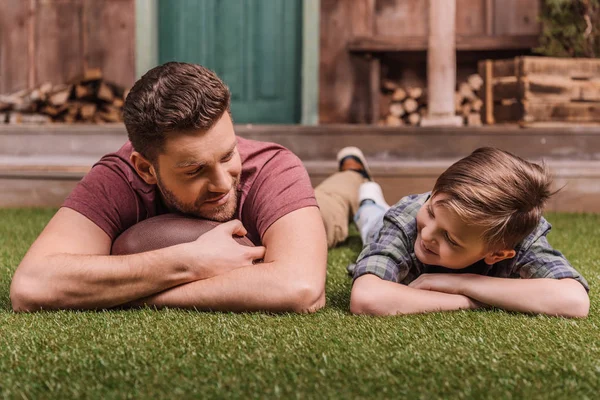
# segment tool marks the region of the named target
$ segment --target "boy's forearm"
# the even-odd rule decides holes
[[[480,307],[477,303],[463,295],[416,289],[400,284],[383,280],[374,275],[367,274],[357,279],[353,286],[351,296],[351,312],[355,314],[382,315],[416,314],[421,313],[444,311],[451,311],[463,309],[474,309]]]
[[[477,275],[465,276],[465,281],[460,287],[460,293],[486,304],[507,310],[529,313],[543,314],[568,317],[586,317],[589,310],[589,298],[585,289],[580,283],[573,279],[518,279],[500,278]]]

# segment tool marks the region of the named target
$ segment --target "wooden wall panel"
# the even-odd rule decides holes
[[[540,25],[537,19],[538,18],[541,5],[540,0],[495,0],[494,7],[494,35],[525,35],[538,34],[540,31]]]
[[[354,0],[352,8],[343,0],[321,0],[319,92],[319,115],[321,123],[352,122],[367,122],[370,117],[370,99],[366,96],[365,85],[368,85],[368,75],[364,75],[368,69],[364,61],[352,55],[347,51],[346,44],[352,37],[362,35],[369,35],[373,33],[373,20],[374,0]]]
[[[35,41],[34,66],[35,76],[34,87],[48,81],[55,84],[67,82],[81,74],[83,66],[82,47],[82,28],[81,24],[82,4],[81,0],[37,0],[35,15],[35,32],[34,37]]]
[[[2,0],[0,7],[0,93],[8,93],[27,88],[28,84],[28,73],[29,67],[28,44],[29,8],[29,1],[19,0]]]
[[[0,0],[0,93],[10,93],[49,81],[55,84],[64,83],[82,73],[86,67],[101,67],[106,79],[125,87],[130,87],[135,81],[135,0]]]
[[[485,0],[456,0],[456,34],[464,36],[473,36],[484,35],[486,32],[486,25]]]
[[[375,0],[375,33],[384,36],[426,36],[428,33],[428,1],[420,0]]]
[[[84,34],[83,39],[83,46],[85,55],[84,66],[101,68],[106,79],[124,87],[129,87],[133,85],[135,78],[135,6],[133,0],[84,0],[83,15]]]

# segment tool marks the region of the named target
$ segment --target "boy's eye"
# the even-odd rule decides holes
[[[444,233],[445,240],[452,246],[454,247],[458,247],[458,244],[451,240],[447,233]]]
[[[427,212],[430,218],[435,218],[435,216],[434,216],[432,208],[428,205],[427,208]]]

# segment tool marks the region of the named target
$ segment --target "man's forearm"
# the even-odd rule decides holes
[[[381,315],[414,314],[441,311],[450,311],[464,309],[473,309],[479,306],[465,295],[452,294],[416,289],[400,284],[383,280],[373,275],[364,275],[356,280],[351,292],[351,312],[358,314]]]
[[[486,304],[507,310],[530,313],[535,313],[571,317],[586,317],[589,309],[589,297],[581,284],[573,279],[516,279],[500,278],[477,275],[468,275],[460,286],[460,293]]]
[[[20,280],[16,286],[20,293],[11,293],[14,309],[24,311],[33,311],[41,309],[94,309],[109,308],[160,292],[172,287],[197,279],[181,261],[175,247],[145,253],[123,256],[60,254],[51,255],[41,260],[25,259],[14,278],[15,281]],[[44,262],[45,268],[28,268],[27,262],[33,265]]]
[[[199,310],[230,311],[261,311],[282,312],[286,311],[301,312],[315,311],[324,305],[324,289],[320,282],[307,282],[299,277],[300,272],[291,277],[289,270],[282,267],[275,262],[271,262],[240,268],[225,274],[175,287],[158,294],[133,302],[132,305],[148,305],[160,307],[172,307],[191,308]]]

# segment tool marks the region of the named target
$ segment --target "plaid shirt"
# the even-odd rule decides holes
[[[417,232],[416,216],[420,208],[430,197],[430,193],[404,197],[386,213],[383,219],[371,232],[355,264],[347,267],[354,280],[365,274],[370,273],[383,279],[407,285],[420,275],[426,273],[471,273],[504,278],[521,278],[525,279],[542,278],[552,278],[557,279],[572,278],[578,281],[589,291],[588,283],[580,273],[572,267],[562,254],[551,247],[546,238],[551,226],[543,217],[532,233],[515,247],[516,254],[513,258],[503,260],[493,265],[488,265],[482,260],[464,269],[456,270],[421,263],[415,255],[414,248]]]

